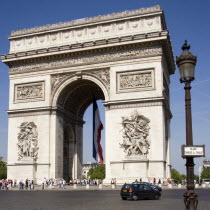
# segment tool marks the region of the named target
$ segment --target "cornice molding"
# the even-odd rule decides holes
[[[90,50],[102,50],[101,48],[121,47],[121,45],[134,45],[138,44],[145,45],[149,45],[148,42],[151,38],[156,38],[156,40],[152,40],[153,43],[158,41],[161,40],[167,36],[168,36],[168,32],[166,29],[165,31],[161,31],[148,33],[136,34],[137,35],[122,36],[114,38],[102,39],[94,41],[83,42],[79,42],[75,44],[64,45],[53,47],[34,50],[25,51],[14,53],[7,54],[3,55],[0,55],[0,57],[4,63],[8,64],[10,63],[24,60],[29,59],[40,57],[43,59],[47,56],[53,56],[58,55],[62,56],[65,52],[65,54],[70,53],[75,53],[79,51]],[[147,42],[145,43],[139,43],[137,42],[142,41]]]
[[[109,102],[105,102],[104,105],[107,111],[108,110],[117,109],[134,108],[142,107],[157,106],[163,106],[164,104],[163,100],[165,99],[163,98],[153,98],[155,99],[147,100],[140,99],[138,100],[116,101]]]
[[[131,17],[131,16],[144,15],[151,13],[157,12],[161,12],[163,10],[161,10],[159,5],[147,8],[136,9],[138,10],[127,11],[116,13],[101,16],[97,16],[88,18],[84,18],[67,22],[58,23],[54,24],[44,25],[46,26],[40,26],[28,29],[25,29],[14,31],[13,30],[10,37],[35,33],[39,32],[43,32],[53,30],[64,29],[68,27],[71,27],[81,25],[94,23],[111,20],[115,19]]]
[[[40,107],[38,108],[30,109],[25,109],[9,110],[7,111],[9,119],[10,118],[25,117],[32,116],[49,115],[54,115],[61,116],[63,117],[69,121],[69,118],[74,124],[78,124],[80,125],[85,123],[82,119],[77,116],[76,116],[68,111],[69,110],[64,110],[63,108],[59,107]]]

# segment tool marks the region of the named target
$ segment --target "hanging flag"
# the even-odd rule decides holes
[[[96,161],[98,160],[97,156],[99,156],[99,163],[102,164],[103,164],[103,151],[100,143],[101,141],[101,132],[103,129],[103,124],[101,123],[99,111],[95,98],[93,98],[93,157]]]

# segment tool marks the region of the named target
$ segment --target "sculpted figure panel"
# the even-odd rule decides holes
[[[44,82],[35,82],[37,83],[20,84],[15,85],[15,102],[22,102],[30,100],[43,100],[44,98]]]
[[[154,81],[153,70],[147,70],[141,71],[143,70],[139,70],[137,71],[123,72],[119,72],[118,75],[118,92],[131,91],[144,90],[153,89],[154,87]]]
[[[18,134],[18,141],[17,145],[18,149],[18,160],[20,160],[24,158],[30,158],[34,160],[37,160],[38,156],[38,148],[39,150],[38,143],[38,137],[37,126],[33,123],[35,122],[22,122],[19,128],[20,130]]]
[[[123,139],[123,143],[119,145],[121,146],[119,147],[124,148],[124,152],[125,152],[127,156],[146,156],[149,152],[150,144],[149,135],[149,131],[150,127],[149,126],[150,120],[144,116],[139,114],[136,110],[130,115],[132,116],[128,117],[122,117],[123,135],[122,134]]]

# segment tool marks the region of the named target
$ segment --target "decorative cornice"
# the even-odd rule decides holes
[[[51,30],[64,29],[68,27],[76,26],[85,24],[89,24],[98,22],[111,20],[114,19],[129,17],[139,15],[144,15],[149,13],[160,12],[161,10],[159,5],[156,6],[147,8],[136,9],[138,10],[127,11],[116,13],[106,15],[102,16],[98,16],[87,18],[80,19],[67,22],[59,23],[55,24],[51,24],[43,26],[36,27],[29,29],[25,29],[14,31],[12,31],[11,36],[25,35],[28,34],[39,32],[47,31]]]
[[[53,107],[55,108],[49,107],[40,107],[36,109],[25,109],[9,110],[7,111],[9,118],[25,117],[30,116],[50,115],[58,115],[64,117],[69,120],[70,119],[76,124],[84,124],[84,121],[80,118],[74,114],[70,113],[69,111],[65,110],[60,107]]]
[[[43,59],[47,56],[55,56],[55,53],[60,55],[60,56],[64,53],[74,53],[78,51],[79,50],[81,51],[88,50],[100,47],[100,48],[109,47],[114,47],[115,45],[124,44],[132,44],[132,42],[136,45],[138,40],[148,40],[151,38],[158,38],[154,41],[158,41],[162,37],[168,36],[168,31],[166,30],[164,31],[152,32],[132,35],[126,36],[121,36],[113,38],[103,39],[93,41],[83,42],[78,42],[75,44],[62,45],[60,46],[45,48],[34,50],[25,51],[14,53],[7,54],[3,55],[0,55],[0,57],[4,63],[8,64],[7,63],[15,61],[16,64],[18,60],[32,59],[31,58],[31,57],[36,58],[41,56],[45,56],[41,58]]]
[[[135,45],[135,49],[130,49],[127,47],[122,48],[121,50],[113,49],[109,51],[105,50],[98,50],[103,52],[92,51],[91,55],[90,52],[83,53],[83,55],[72,55],[71,57],[65,58],[58,58],[53,60],[41,61],[35,63],[31,63],[27,64],[14,66],[10,68],[10,74],[24,73],[37,71],[49,69],[53,69],[67,67],[80,65],[97,63],[114,61],[118,60],[122,60],[141,57],[146,57],[150,56],[161,55],[162,53],[162,49],[163,48],[154,46],[155,47],[142,48],[138,48],[141,46],[139,45]]]
[[[163,106],[164,104],[163,100],[164,99],[160,98],[155,100],[139,101],[141,100],[135,101],[128,101],[124,102],[126,101],[121,102],[115,101],[117,102],[110,102],[112,103],[108,102],[104,103],[104,105],[106,108],[106,110],[118,109],[133,108],[143,107],[156,106]]]
[[[9,112],[8,110],[8,114],[9,118],[23,117],[30,116],[45,115],[50,115],[51,113],[51,111],[50,110],[46,111],[48,110],[44,111],[29,111],[25,110],[27,111],[17,111]]]

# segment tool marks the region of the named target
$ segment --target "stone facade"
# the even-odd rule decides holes
[[[41,183],[44,177],[49,178],[82,178],[83,146],[83,115],[88,106],[92,103],[92,94],[98,99],[104,100],[105,112],[106,176],[105,183],[110,183],[113,178],[119,183],[129,182],[140,178],[147,180],[155,177],[162,179],[170,177],[170,121],[171,117],[169,96],[170,84],[170,75],[174,73],[174,61],[168,32],[166,26],[163,11],[157,6],[137,10],[96,17],[12,32],[10,39],[10,50],[9,54],[1,56],[2,61],[10,67],[10,90],[9,105],[8,166],[8,178],[17,179],[34,179],[37,183]]]

